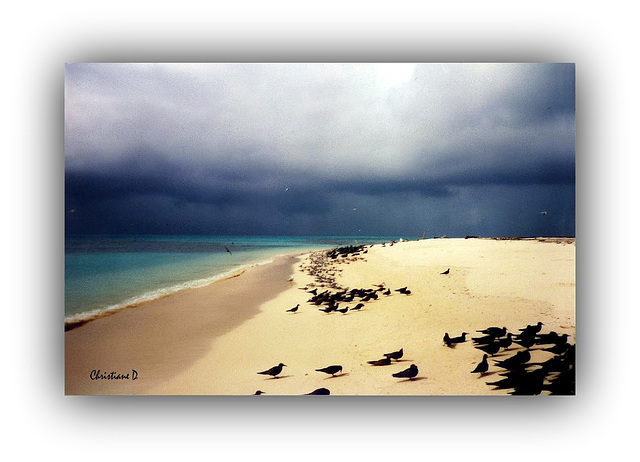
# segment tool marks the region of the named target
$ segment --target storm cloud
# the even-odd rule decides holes
[[[319,234],[480,235],[574,235],[575,227],[575,69],[571,64],[68,64],[65,79],[65,188],[67,233]]]

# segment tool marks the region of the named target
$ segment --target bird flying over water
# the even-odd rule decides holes
[[[226,252],[228,252],[231,256],[232,254],[232,253],[229,249],[229,248],[225,246]]]

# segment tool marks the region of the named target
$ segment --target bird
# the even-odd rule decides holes
[[[260,390],[258,390],[253,394],[256,395],[261,395],[266,393]]]
[[[407,290],[407,286],[405,286],[405,287],[393,290],[400,293],[405,293]]]
[[[330,395],[330,390],[326,388],[319,388],[307,394],[305,395]]]
[[[512,345],[512,334],[508,332],[507,337],[498,339],[500,346],[506,350],[507,349]]]
[[[344,314],[346,314],[349,309],[349,307],[344,307],[346,308],[337,309],[336,311],[340,312]]]
[[[450,338],[450,342],[453,344],[462,343],[466,341],[466,338],[465,338],[467,334],[468,333],[464,332],[458,337]]]
[[[448,333],[445,333],[444,338],[443,336],[443,341],[448,347],[452,347],[453,344],[452,343]]]
[[[351,308],[352,312],[354,310],[360,310],[363,306],[364,308],[364,304],[362,303],[358,303],[357,305]]]
[[[382,355],[390,359],[399,360],[403,355],[403,348],[402,348],[399,350],[394,352],[388,353],[384,353],[386,354]]]
[[[447,270],[439,274],[445,275],[448,275],[450,272],[450,268],[447,269]]]
[[[229,248],[225,246],[226,252],[228,252],[231,256],[232,254],[232,253],[229,249]]]
[[[416,377],[418,373],[418,369],[416,365],[414,364],[410,364],[412,365],[408,368],[402,371],[392,374],[393,377],[400,378],[407,378],[411,380]]]
[[[282,363],[277,364],[279,365],[273,367],[269,369],[258,373],[259,374],[272,376],[273,378],[277,378],[279,377],[275,377],[282,372],[283,367],[286,367],[286,365]]]
[[[501,361],[497,361],[495,364],[500,367],[507,369],[511,369],[521,365],[528,362],[531,358],[531,353],[527,350],[517,352],[515,355],[514,355],[506,359]]]
[[[492,335],[487,335],[485,336],[472,338],[473,343],[477,345],[486,345],[492,343],[496,341],[496,336]]]
[[[388,289],[382,293],[384,294],[382,295],[386,295],[387,296],[391,294],[391,290],[389,289]]]
[[[489,365],[487,359],[487,354],[484,354],[482,360],[471,373],[479,373],[482,377],[488,370]]]
[[[340,365],[332,365],[320,369],[316,369],[316,371],[321,372],[325,372],[323,373],[329,374],[333,377],[337,373],[338,373],[342,371],[342,366]]]
[[[501,346],[499,342],[493,342],[495,343],[490,343],[485,345],[481,345],[474,347],[485,352],[493,356],[494,355],[499,352]]]
[[[391,363],[391,359],[390,357],[386,357],[381,359],[372,361],[367,361],[367,363],[372,365],[375,366],[383,366],[390,365]]]
[[[287,312],[291,312],[296,313],[299,307],[299,304],[296,305],[296,306],[290,309],[286,310]]]
[[[526,328],[519,329],[521,332],[526,333],[531,333],[536,334],[541,331],[541,327],[545,324],[539,321],[536,325],[529,325],[528,324]]]
[[[501,328],[497,327],[488,327],[488,328],[481,330],[475,331],[481,333],[488,335],[492,335],[496,337],[501,337],[505,335],[507,330],[506,326]]]

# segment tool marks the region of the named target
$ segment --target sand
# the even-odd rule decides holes
[[[335,278],[335,284],[350,288],[373,288],[375,284],[384,284],[393,294],[366,303],[360,311],[323,313],[308,301],[311,296],[307,291],[318,279],[309,273],[310,256],[290,256],[265,267],[252,268],[237,277],[167,297],[81,326],[66,333],[66,394],[252,395],[259,389],[266,395],[302,395],[319,388],[327,388],[334,395],[506,395],[506,390],[495,390],[486,383],[501,378],[492,362],[509,357],[523,348],[516,345],[490,359],[490,370],[484,378],[470,372],[483,357],[470,340],[448,349],[442,342],[445,331],[453,337],[465,332],[479,336],[475,331],[491,326],[507,327],[512,332],[541,320],[544,332],[568,333],[570,342],[575,344],[575,243],[573,239],[521,240],[472,239],[430,239],[372,246],[365,253],[322,268],[322,274]],[[90,371],[97,368],[118,371],[137,370],[138,380],[89,380]],[[405,356],[387,366],[373,367],[366,362],[402,348]],[[392,374],[407,368],[414,363],[420,371],[414,380],[393,378]],[[282,362],[287,365],[277,379],[256,374]],[[332,364],[342,365],[342,372],[333,377],[315,370]],[[543,361],[553,354],[534,349],[531,361]],[[405,285],[411,292],[410,296],[392,291]],[[285,311],[299,303],[300,307],[296,314]],[[354,306],[357,301],[340,305]]]

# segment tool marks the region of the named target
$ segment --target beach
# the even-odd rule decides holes
[[[69,395],[131,394],[154,395],[252,395],[259,390],[266,395],[303,395],[322,388],[334,395],[507,395],[506,391],[486,384],[502,378],[496,363],[528,348],[515,344],[489,358],[489,370],[483,375],[471,373],[484,355],[470,339],[484,334],[477,332],[491,326],[504,327],[515,334],[528,326],[543,322],[541,333],[567,334],[568,342],[575,345],[575,240],[558,238],[536,239],[454,239],[442,238],[369,245],[334,259],[321,252],[287,255],[200,288],[188,289],[94,320],[65,332],[65,393]],[[352,310],[360,299],[338,305],[348,311],[321,312],[323,306],[310,302],[314,288],[317,293],[356,289],[375,291],[378,298],[363,302],[360,309]],[[367,363],[402,348],[403,356],[382,367]],[[541,348],[531,348],[531,362],[542,362],[554,356]],[[467,331],[466,341],[449,347],[443,341],[443,335],[458,336]],[[257,373],[282,363],[286,365],[275,378]],[[413,378],[392,377],[413,364],[419,369]],[[343,366],[334,376],[316,370],[331,365]],[[406,287],[410,294],[396,291]],[[298,305],[297,312],[286,311]]]

